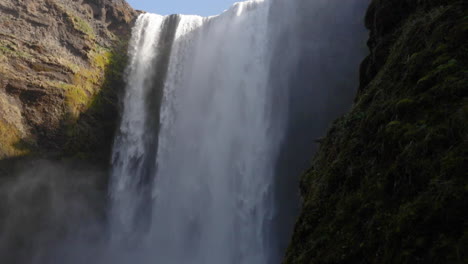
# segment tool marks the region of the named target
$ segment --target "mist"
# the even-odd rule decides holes
[[[351,108],[359,83],[359,65],[367,52],[363,16],[369,0],[289,0],[239,2],[220,16],[205,18],[196,16],[141,14],[135,24],[129,47],[129,60],[126,73],[127,88],[123,97],[122,119],[115,140],[110,169],[97,167],[83,161],[61,161],[31,160],[18,162],[0,180],[0,257],[12,263],[37,264],[127,263],[196,264],[273,264],[281,262],[299,212],[299,177],[309,165],[320,141],[333,121]]]
[[[68,255],[72,250],[76,251],[88,244],[97,245],[103,238],[104,231],[106,198],[105,186],[106,173],[104,169],[79,161],[23,160],[9,161],[8,171],[3,171],[0,177],[1,184],[0,191],[0,255],[3,263],[9,263],[61,263],[51,259],[59,259],[62,254]],[[76,255],[85,258],[83,251]]]
[[[319,145],[320,139],[325,136],[332,122],[351,108],[359,83],[359,65],[368,52],[366,44],[367,32],[363,24],[363,16],[370,1],[364,0],[340,1],[326,1],[322,0],[285,2],[280,0],[275,0],[271,10],[270,20],[284,20],[275,49],[275,55],[272,67],[273,83],[282,83],[288,87],[287,103],[277,111],[287,112],[285,132],[275,169],[275,197],[276,211],[272,233],[277,235],[272,245],[277,253],[276,259],[280,259],[289,242],[300,208],[299,185],[299,178],[310,166],[312,158]],[[289,59],[288,63],[284,65],[284,58]],[[290,16],[284,16],[285,12]]]

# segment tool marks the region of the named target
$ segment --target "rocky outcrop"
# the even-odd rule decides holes
[[[468,263],[468,231],[467,227],[468,187],[467,165],[468,161],[468,41],[468,14],[466,1],[448,0],[373,0],[368,10],[365,23],[371,32],[368,43],[371,53],[362,64],[360,89],[352,111],[335,122],[324,139],[309,171],[302,176],[301,185],[303,208],[295,228],[294,235],[284,263]]]
[[[130,35],[131,25],[137,14],[124,0],[0,0],[0,159],[29,155],[52,156],[59,155],[80,156],[100,160],[107,160],[117,117],[117,93],[122,85],[122,73],[126,63],[126,44]]]
[[[118,119],[118,93],[123,87],[123,72],[126,65],[126,51],[132,25],[137,13],[122,0],[0,0],[0,258],[2,263],[66,263],[56,258],[64,242],[79,233],[83,240],[78,243],[95,246],[103,236],[102,232],[106,205],[107,169],[113,137]],[[86,263],[75,256],[77,263]]]

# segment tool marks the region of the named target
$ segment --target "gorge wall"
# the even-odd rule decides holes
[[[468,203],[467,174],[468,126],[467,72],[468,66],[468,16],[466,0],[372,0],[364,21],[371,34],[368,43],[371,52],[361,65],[360,85],[353,109],[333,123],[326,137],[320,132],[338,115],[346,112],[354,92],[350,78],[335,73],[344,70],[330,60],[326,63],[313,64],[326,56],[354,62],[362,57],[345,51],[360,48],[350,39],[361,37],[348,30],[345,14],[358,14],[363,7],[344,0],[338,9],[329,5],[334,1],[314,0],[321,9],[314,9],[313,0],[298,0],[297,28],[285,32],[271,52],[278,52],[276,68],[269,70],[278,73],[284,70],[280,60],[291,50],[291,35],[303,40],[296,49],[305,55],[293,70],[297,73],[290,82],[292,87],[311,87],[311,89],[296,89],[289,94],[287,139],[282,145],[276,175],[276,199],[281,215],[275,217],[276,227],[272,236],[283,239],[274,247],[281,253],[291,230],[279,227],[293,223],[297,210],[295,181],[319,144],[312,166],[299,180],[303,206],[283,263],[466,263],[468,259],[467,213]],[[0,257],[5,263],[48,264],[59,259],[73,260],[59,263],[107,263],[96,257],[104,252],[107,194],[108,165],[120,111],[119,94],[124,87],[123,76],[127,60],[127,44],[133,24],[138,14],[123,0],[0,0]],[[284,19],[282,1],[273,0],[272,20]],[[315,24],[318,17],[337,30],[329,32]],[[310,78],[310,69],[318,66],[322,69],[320,76]],[[128,262],[117,253],[111,263]],[[299,135],[309,134],[308,141],[301,141]],[[290,159],[300,152],[304,159]],[[318,82],[328,89],[325,96]],[[357,10],[349,13],[347,4]],[[330,111],[323,114],[325,105]],[[316,102],[314,98],[326,98]]]
[[[467,85],[468,53],[468,15],[466,1],[453,1],[373,0],[366,15],[366,25],[371,31],[368,45],[372,53],[363,61],[361,69],[361,85],[352,111],[335,122],[324,139],[310,169],[302,176],[300,186],[304,204],[284,263],[466,263],[468,259],[467,213],[468,203],[467,175],[468,153],[468,89]]]
[[[87,0],[42,0],[38,1],[2,0],[0,4],[0,159],[22,156],[74,156],[107,162],[118,116],[117,105],[117,92],[122,86],[122,73],[126,63],[126,46],[129,36],[132,22],[137,14],[125,1]]]
[[[125,1],[95,0],[0,0],[0,258],[2,263],[52,263],[43,260],[42,256],[47,255],[68,236],[79,229],[86,239],[95,241],[99,230],[98,225],[104,221],[107,173],[112,142],[119,116],[118,95],[123,87],[123,72],[126,65],[127,44],[133,22],[138,14]]]

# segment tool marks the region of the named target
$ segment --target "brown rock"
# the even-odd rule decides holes
[[[100,112],[91,108],[94,98],[103,92],[106,74],[105,64],[110,63],[113,50],[118,49],[122,52],[125,48],[121,43],[129,38],[132,24],[138,14],[125,1],[97,0],[0,0],[0,87],[1,119],[9,126],[3,130],[17,130],[22,132],[17,134],[38,147],[31,151],[43,153],[65,153],[68,144],[70,131],[81,122],[81,116],[90,116],[99,123],[99,117],[94,117],[89,111]],[[0,153],[7,153],[1,149],[12,149],[15,142],[0,137]],[[116,96],[106,101],[114,105]],[[80,137],[79,132],[74,131],[73,138]],[[109,111],[116,111],[116,107],[109,107]],[[7,116],[14,112],[14,117]],[[115,91],[107,92],[115,95]]]

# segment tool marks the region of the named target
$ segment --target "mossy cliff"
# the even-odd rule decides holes
[[[468,263],[468,44],[468,15],[466,1],[448,0],[373,0],[366,16],[366,24],[370,31],[369,45],[371,53],[362,64],[360,89],[351,112],[334,123],[323,141],[310,169],[302,177],[300,186],[303,199],[303,207],[284,263],[400,263]]]
[[[0,159],[28,156],[55,157],[73,156],[98,161],[107,161],[118,115],[117,106],[117,94],[123,84],[122,75],[126,62],[126,47],[132,24],[137,14],[125,1],[95,0],[41,0],[35,1],[5,0],[0,2]]]
[[[126,64],[127,44],[133,22],[138,14],[123,0],[0,0],[0,263],[64,263],[59,260],[47,260],[65,240],[77,233],[84,238],[83,244],[94,244],[104,235],[96,230],[102,230],[106,205],[106,185],[111,146],[119,114],[118,95],[124,84],[123,74]]]

